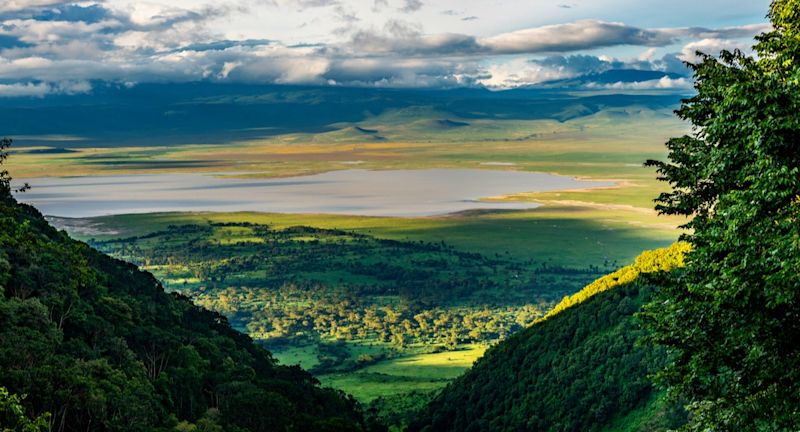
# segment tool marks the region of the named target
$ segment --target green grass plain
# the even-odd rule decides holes
[[[533,259],[566,266],[585,265],[601,265],[607,261],[626,263],[644,249],[662,247],[674,241],[677,236],[676,227],[680,219],[663,217],[634,209],[597,208],[587,205],[546,205],[537,209],[521,211],[477,212],[434,217],[403,218],[305,214],[280,214],[241,212],[233,213],[163,213],[104,216],[81,221],[55,220],[56,224],[89,226],[82,232],[72,229],[73,235],[84,240],[91,238],[104,239],[143,235],[169,226],[205,222],[247,222],[270,225],[275,228],[285,228],[298,225],[351,231],[388,239],[416,241],[445,241],[463,250],[478,250],[488,253],[508,254],[521,259]]]
[[[348,391],[363,401],[404,393],[435,391],[469,367],[484,351],[488,342],[507,336],[508,330],[530,322],[547,310],[539,305],[552,302],[604,271],[599,268],[575,275],[542,269],[539,262],[525,262],[504,253],[485,259],[474,254],[464,255],[437,242],[408,241],[383,243],[371,236],[353,236],[342,231],[317,231],[280,224],[256,225],[267,220],[248,215],[203,214],[203,218],[185,214],[123,215],[127,229],[90,243],[113,256],[131,261],[156,275],[167,288],[192,296],[200,304],[227,314],[232,324],[266,345],[279,361],[316,371],[323,383]],[[392,320],[391,332],[408,322],[413,328],[422,314],[428,314],[420,332],[406,330],[409,345],[400,344],[360,323],[370,313],[380,313],[387,306],[402,315],[403,322]],[[400,275],[389,281],[374,273],[349,266],[353,262],[382,269],[386,264],[420,274]],[[424,329],[445,315],[447,324],[437,335],[458,331],[460,342],[446,348],[443,339]],[[471,277],[482,289],[465,292],[447,282]],[[319,292],[320,283],[327,291],[319,297],[281,288],[287,282]],[[333,327],[305,324],[319,318],[338,321]],[[103,219],[104,225],[93,222],[93,229],[124,225]],[[416,281],[433,282],[421,291],[404,292],[421,286]],[[368,286],[364,294],[354,297],[345,293]],[[333,364],[320,367],[324,357],[333,358]],[[486,333],[471,334],[478,325],[485,327]],[[151,217],[157,217],[157,223],[148,223]],[[313,308],[311,317],[302,313]],[[530,272],[537,272],[534,280],[529,278]],[[331,355],[326,346],[336,347]],[[351,328],[344,333],[333,329]]]
[[[457,350],[436,353],[414,352],[364,368],[354,373],[336,373],[324,375],[318,377],[324,385],[344,389],[361,401],[369,402],[379,397],[386,397],[402,393],[419,392],[427,392],[440,389],[446,385],[448,381],[457,377],[483,355],[488,346],[477,344],[460,345]]]
[[[673,117],[670,111],[633,106],[604,110],[594,114],[565,121],[550,120],[452,119],[468,124],[461,127],[435,127],[436,119],[447,115],[420,109],[394,110],[358,123],[331,125],[340,128],[331,132],[290,134],[262,139],[213,144],[122,148],[76,148],[69,152],[42,153],[18,152],[11,161],[10,168],[17,177],[26,178],[41,176],[94,175],[152,172],[205,172],[241,176],[282,177],[345,169],[459,168],[508,169],[548,172],[605,179],[650,178],[651,172],[640,169],[644,159],[664,156],[663,143],[668,137],[685,133],[685,127]],[[379,132],[375,134],[361,132],[357,128]]]
[[[230,222],[264,224],[276,229],[298,226],[345,230],[391,240],[436,242],[444,241],[460,250],[571,267],[626,265],[643,250],[663,247],[677,240],[683,219],[656,215],[652,200],[667,186],[655,180],[655,173],[641,164],[647,159],[665,158],[664,142],[670,137],[686,133],[686,127],[676,120],[670,111],[635,106],[605,110],[565,121],[551,120],[459,119],[421,107],[396,110],[353,124],[338,124],[335,131],[313,134],[296,133],[256,140],[170,147],[75,149],[74,153],[14,154],[10,168],[15,177],[59,176],[170,172],[202,172],[234,177],[286,177],[345,169],[395,169],[466,168],[547,172],[589,179],[615,181],[613,188],[517,194],[484,199],[538,202],[543,206],[532,210],[468,212],[444,216],[409,218],[302,214],[230,213],[161,213],[142,215],[119,215],[80,220],[54,219],[56,226],[67,227],[75,238],[104,240],[148,234],[175,225]],[[322,383],[345,390],[365,402],[384,396],[437,390],[468,367],[485,351],[485,345],[460,345],[457,350],[434,353],[414,346],[375,364],[350,372],[320,375]],[[319,364],[319,352],[315,345],[272,348],[280,362],[312,368]],[[238,228],[218,237],[220,245],[261,241]],[[171,285],[199,285],[204,281],[189,276],[169,281]],[[453,127],[435,122],[445,117],[468,125]],[[322,278],[335,279],[339,276],[331,274]]]

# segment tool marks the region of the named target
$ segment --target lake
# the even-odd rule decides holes
[[[530,202],[481,202],[481,198],[524,192],[538,192],[579,188],[610,186],[610,182],[582,181],[569,177],[542,173],[470,169],[391,170],[379,171],[352,169],[299,177],[272,179],[239,179],[192,173],[145,174],[83,177],[52,177],[24,179],[33,189],[16,196],[20,201],[32,204],[46,215],[66,217],[88,217],[116,214],[179,211],[252,211],[286,213],[322,213],[376,216],[431,216],[475,209],[532,209],[538,205]]]

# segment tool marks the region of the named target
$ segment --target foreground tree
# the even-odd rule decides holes
[[[11,138],[0,138],[0,199],[4,197],[10,197],[12,189],[10,183],[12,179],[7,169],[4,169],[4,164],[9,156],[8,150],[12,143]],[[13,190],[15,192],[23,192],[29,189],[29,186],[26,182],[21,188]]]
[[[0,429],[3,432],[48,432],[50,429],[49,419],[50,417],[49,413],[40,416],[32,420],[26,416],[24,407],[22,405],[23,397],[9,393],[6,388],[0,386]]]
[[[357,401],[341,392],[320,387],[318,380],[298,367],[277,365],[270,353],[236,330],[220,315],[197,306],[181,295],[166,293],[156,278],[130,264],[105,256],[51,226],[35,208],[15,201],[8,174],[3,170],[9,141],[0,139],[0,431],[28,432],[53,431],[165,432],[175,429],[215,432],[358,431],[379,430],[380,425],[367,424]]]
[[[642,318],[652,331],[652,340],[673,349],[675,361],[658,375],[675,395],[687,401],[692,418],[687,430],[800,430],[800,226],[800,37],[800,0],[774,0],[768,13],[774,30],[757,37],[756,59],[734,52],[721,52],[719,59],[702,55],[700,63],[690,66],[695,74],[697,95],[685,101],[677,114],[694,125],[693,134],[668,141],[669,162],[648,161],[673,188],[672,192],[661,194],[657,207],[660,212],[692,217],[687,226],[692,232],[684,237],[694,247],[687,257],[687,267],[675,283],[663,289],[658,300],[647,306]]]

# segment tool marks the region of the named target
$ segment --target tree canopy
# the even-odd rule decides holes
[[[683,237],[693,246],[686,258],[686,269],[676,281],[663,288],[641,317],[652,332],[651,339],[673,351],[673,361],[658,375],[677,397],[685,398],[693,415],[688,430],[800,430],[800,301],[800,113],[800,0],[775,0],[768,11],[774,30],[757,37],[755,59],[738,51],[721,53],[718,59],[704,54],[697,64],[690,65],[695,75],[697,95],[684,101],[677,115],[693,124],[693,133],[668,141],[669,158],[668,162],[648,161],[673,188],[658,198],[657,209],[663,213],[690,216],[689,233]]]
[[[663,348],[636,343],[646,334],[634,316],[659,288],[648,279],[662,279],[664,270],[680,268],[686,245],[678,243],[668,248],[645,252],[633,264],[588,286],[573,296],[566,298],[556,313],[494,346],[466,373],[452,382],[421,411],[408,430],[422,432],[445,431],[593,431],[616,430],[656,431],[672,429],[686,421],[679,406],[663,402],[648,377],[666,363],[667,356]]]
[[[356,431],[369,429],[355,400],[339,391],[320,388],[318,380],[296,366],[288,367],[277,364],[269,352],[253,343],[249,337],[234,330],[223,316],[194,305],[187,297],[166,293],[154,277],[131,264],[112,259],[52,228],[34,207],[17,203],[12,196],[7,172],[0,174],[0,384],[11,394],[28,395],[23,399],[0,391],[0,428],[34,431],[41,427],[58,431],[98,430],[115,431],[148,431],[191,430],[241,432],[252,431]],[[7,140],[0,149],[0,163],[5,159]]]

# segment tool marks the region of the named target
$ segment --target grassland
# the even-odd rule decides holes
[[[289,134],[217,144],[115,148],[87,148],[15,154],[11,171],[19,178],[53,175],[104,175],[128,173],[203,172],[240,177],[285,177],[352,168],[371,169],[468,168],[548,172],[596,180],[613,180],[616,186],[600,189],[518,194],[486,199],[540,202],[544,206],[528,211],[468,212],[443,216],[412,218],[250,213],[162,213],[142,215],[117,215],[83,220],[53,219],[77,238],[106,242],[108,252],[144,264],[171,288],[195,295],[202,304],[221,310],[240,328],[263,340],[280,361],[314,370],[325,384],[343,389],[363,401],[403,407],[396,395],[416,395],[402,400],[422,399],[470,366],[497,337],[463,338],[448,346],[441,342],[383,340],[374,334],[363,337],[354,332],[351,339],[323,332],[299,344],[296,338],[277,337],[270,326],[248,327],[260,305],[282,303],[302,307],[312,303],[291,291],[281,298],[258,298],[259,279],[268,279],[263,268],[240,279],[234,274],[221,281],[204,273],[191,272],[186,262],[144,262],[142,252],[113,246],[115,240],[143,237],[187,225],[215,226],[203,240],[221,262],[271,244],[245,224],[263,225],[275,231],[304,226],[402,242],[438,244],[443,242],[460,253],[478,253],[492,260],[523,265],[529,271],[543,267],[605,271],[628,263],[643,250],[663,247],[676,240],[681,219],[657,216],[652,209],[652,200],[664,186],[655,181],[655,173],[641,165],[647,158],[664,158],[664,140],[686,132],[669,111],[635,106],[602,110],[591,115],[539,120],[464,118],[420,107],[392,110],[356,123],[334,124],[330,132]],[[327,299],[333,304],[342,288],[368,282],[362,275],[329,271],[308,273],[332,288]],[[130,242],[143,250],[174,243],[174,250],[188,247],[186,236],[176,235],[170,238],[135,239]],[[455,314],[486,308],[480,301],[437,301],[435,305]],[[373,296],[364,307],[403,302],[396,297]],[[293,235],[298,248],[320,240],[313,234]],[[531,295],[527,303],[544,309],[552,298]],[[221,305],[224,298],[238,299],[239,315]],[[555,291],[559,296],[578,289],[576,281]],[[558,286],[561,278],[550,274],[546,280]],[[497,305],[489,312],[498,314],[510,305]],[[466,263],[461,271],[477,269]],[[586,272],[584,283],[595,277]]]
[[[292,220],[289,215],[212,214],[179,214],[128,215],[90,220],[56,220],[60,225],[107,233],[87,239],[93,246],[109,254],[130,261],[155,274],[168,289],[192,296],[197,304],[225,313],[233,325],[267,346],[281,362],[303,366],[318,375],[324,383],[346,390],[366,402],[403,393],[431,392],[468,368],[488,346],[535,321],[557,300],[614,267],[611,261],[579,267],[566,267],[533,255],[516,256],[501,250],[502,241],[494,249],[452,245],[421,233],[414,239],[390,240],[379,231],[403,223],[427,221],[374,218],[351,219],[347,231],[297,226],[297,222],[320,225],[321,219]],[[443,228],[453,232],[452,218],[440,218]],[[480,222],[495,230],[506,230],[490,220]],[[461,216],[482,219],[496,214]],[[328,223],[349,221],[346,217]],[[530,229],[537,224],[519,224]]]
[[[315,134],[296,133],[255,140],[227,142],[221,144],[114,148],[63,148],[69,151],[40,151],[46,149],[26,149],[15,154],[11,168],[18,177],[89,175],[153,172],[211,172],[245,176],[283,177],[356,167],[367,169],[436,168],[472,168],[528,170],[607,179],[650,178],[650,172],[640,168],[643,159],[663,156],[664,138],[683,132],[683,127],[673,119],[669,111],[631,107],[623,109],[610,109],[588,116],[565,121],[549,120],[451,119],[447,114],[416,109],[394,110],[356,124],[337,124],[335,131]],[[460,126],[437,126],[443,118]]]
[[[430,347],[443,347],[441,340],[434,343],[417,342],[398,347],[372,336],[366,338],[324,335],[321,339],[288,342],[252,324],[263,321],[253,319],[264,304],[299,304],[302,309],[321,300],[310,301],[291,295],[274,299],[258,298],[258,287],[269,279],[264,269],[246,272],[224,267],[219,271],[227,275],[223,281],[212,273],[205,274],[192,273],[178,256],[178,251],[188,249],[188,234],[153,235],[160,231],[174,231],[175,227],[214,225],[214,229],[201,237],[214,254],[208,262],[220,262],[240,256],[249,256],[272,241],[254,234],[251,226],[229,226],[233,224],[259,224],[278,231],[302,225],[415,244],[444,242],[458,251],[475,252],[499,261],[522,263],[521,275],[544,265],[574,268],[598,267],[594,273],[587,273],[568,285],[559,275],[539,275],[540,279],[556,287],[555,293],[542,297],[549,289],[531,293],[517,302],[538,305],[532,319],[561,296],[570,293],[601,274],[628,262],[641,250],[667,245],[677,237],[674,225],[641,211],[622,211],[584,206],[562,206],[550,205],[530,211],[480,212],[426,218],[402,218],[246,213],[169,213],[109,216],[85,220],[57,219],[54,223],[68,228],[77,237],[110,243],[96,246],[117,256],[140,263],[163,280],[168,288],[194,295],[200,303],[226,313],[237,327],[264,341],[279,360],[288,364],[299,364],[318,373],[324,383],[344,390],[367,402],[383,402],[397,394],[424,395],[441,387],[468,367],[494,339],[490,337],[460,341],[438,353]],[[304,271],[273,267],[272,272],[301,274],[327,283],[335,291],[343,287],[342,281],[361,284],[369,281],[362,275],[324,271],[318,267]],[[346,353],[333,358],[333,363],[355,368],[329,372],[319,366],[325,355],[319,345],[346,342]],[[236,307],[240,315],[220,303],[221,296],[213,293],[250,298]],[[301,232],[291,238],[309,252],[307,241],[314,241],[318,234]],[[150,250],[169,258],[172,264],[148,260],[142,250]],[[131,242],[140,250],[126,250],[116,240],[141,236]],[[372,300],[371,304],[401,303],[399,298],[383,296]],[[378,362],[361,364],[357,360],[364,353],[380,358]],[[414,258],[407,256],[398,261],[398,257],[386,257],[387,261],[411,263]],[[482,301],[473,301],[466,307],[477,310],[484,308]],[[378,248],[354,260],[369,261],[365,256],[384,253]],[[517,298],[521,291],[513,287],[507,294],[508,299]],[[454,306],[458,301],[434,300],[433,304]],[[461,262],[462,271],[477,269],[477,265]],[[508,305],[499,305],[491,314],[500,315]],[[341,298],[328,293],[329,303],[337,303]],[[311,256],[326,256],[331,253],[318,251]],[[291,261],[296,263],[301,257],[292,254]],[[421,310],[405,313],[410,318]],[[450,313],[462,313],[450,307]],[[195,250],[201,245],[192,243]]]
[[[594,225],[609,223],[608,229],[619,230],[618,238],[630,240],[631,246],[625,257],[633,257],[641,249],[634,245],[637,237],[620,226],[628,224],[655,231],[646,237],[665,239],[664,234],[682,222],[676,219],[656,217],[652,209],[652,200],[664,186],[655,181],[655,172],[641,166],[644,159],[664,157],[664,142],[668,137],[685,133],[684,126],[677,122],[668,109],[655,110],[632,106],[602,110],[594,114],[562,121],[552,119],[520,120],[455,118],[445,113],[417,107],[393,110],[357,123],[332,125],[334,131],[321,133],[295,133],[256,140],[229,142],[222,144],[132,148],[75,148],[65,152],[32,152],[30,148],[13,156],[11,170],[19,179],[40,176],[102,175],[129,173],[179,172],[205,172],[229,176],[283,177],[345,169],[466,168],[515,170],[547,172],[592,179],[615,181],[614,188],[525,194],[487,198],[506,200],[529,200],[547,204],[547,208],[524,214],[496,215],[485,218],[461,218],[449,223],[441,218],[428,220],[384,220],[334,217],[329,224],[326,216],[292,216],[284,219],[285,223],[346,229],[376,230],[376,234],[397,237],[422,238],[439,233],[467,246],[489,242],[503,243],[512,253],[526,253],[530,247],[519,242],[528,237],[491,231],[492,236],[474,235],[487,227],[481,221],[505,219],[513,234],[515,220],[523,224],[529,218],[563,221],[569,229],[558,229],[559,240],[574,231],[577,237],[566,241],[582,241],[579,227],[570,226],[571,221],[589,221]],[[565,258],[570,261],[583,255]],[[543,250],[533,250],[538,256]]]
[[[488,346],[481,344],[466,344],[459,346],[457,350],[434,353],[416,353],[412,350],[405,355],[365,368],[353,373],[336,373],[319,376],[323,384],[336,388],[342,388],[360,400],[368,402],[398,394],[417,392],[425,393],[437,390],[446,385],[448,381],[460,375],[482,356]]]
[[[73,235],[84,240],[92,238],[105,239],[143,235],[174,225],[213,222],[248,222],[268,225],[275,228],[285,228],[298,225],[344,230],[395,240],[445,242],[464,250],[479,250],[489,254],[506,254],[521,259],[531,259],[569,266],[603,265],[608,262],[627,263],[643,249],[666,246],[677,238],[676,226],[682,221],[677,218],[658,217],[648,211],[633,209],[621,210],[580,205],[548,205],[534,210],[466,213],[445,216],[410,218],[293,214],[237,213],[159,213],[144,215],[118,215],[81,220],[54,219],[55,225],[68,226]]]

